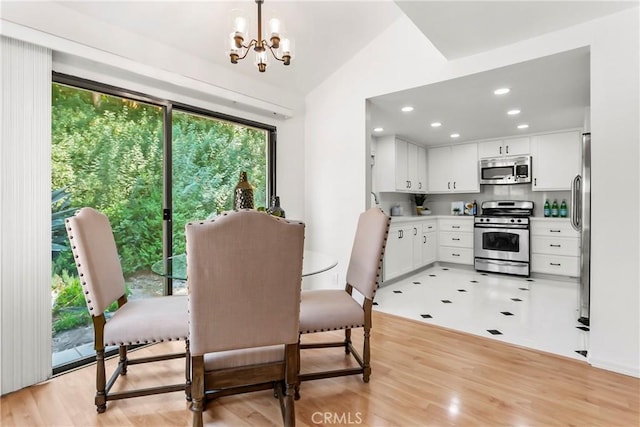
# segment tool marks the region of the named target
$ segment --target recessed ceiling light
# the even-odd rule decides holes
[[[518,109],[512,109],[514,110],[510,110],[506,113],[509,115],[516,115],[520,114],[521,111]]]
[[[519,129],[525,129],[529,127],[529,125],[527,124],[521,124],[516,127]]]
[[[402,107],[401,111],[404,112],[410,112],[414,110],[414,107],[410,106],[404,106],[406,107]]]
[[[380,132],[384,131],[384,128],[380,127],[377,127],[372,130],[375,132]]]
[[[454,133],[449,136],[452,138],[456,138],[460,137],[460,134],[456,133]]]
[[[432,124],[431,122],[431,127],[440,127],[442,124],[439,122],[433,122]]]
[[[510,89],[508,88],[500,88],[494,91],[495,96],[496,95],[502,95],[506,94],[510,92]]]

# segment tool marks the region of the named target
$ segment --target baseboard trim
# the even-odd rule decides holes
[[[640,366],[629,366],[623,365],[606,360],[598,359],[592,357],[588,357],[588,362],[592,367],[614,372],[621,374],[638,378],[640,378]]]

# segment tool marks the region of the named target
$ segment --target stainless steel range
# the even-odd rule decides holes
[[[533,201],[486,201],[481,204],[482,214],[474,218],[474,242],[475,270],[480,271],[503,273],[524,276],[530,276],[530,223],[529,219],[533,212]]]

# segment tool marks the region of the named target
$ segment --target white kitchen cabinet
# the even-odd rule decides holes
[[[473,246],[473,217],[463,218],[450,217],[438,220],[438,261],[472,265],[474,261]]]
[[[424,148],[408,142],[394,136],[389,136],[377,139],[375,163],[374,167],[376,184],[377,191],[387,192],[426,193],[426,151]]]
[[[502,140],[483,141],[478,143],[478,158],[499,158],[507,156],[513,156],[530,155],[530,137],[519,137],[517,138],[510,138]]]
[[[572,228],[568,219],[550,219],[532,218],[531,223],[531,272],[550,274],[574,277],[580,277],[580,235]]]
[[[413,228],[407,224],[390,225],[383,263],[383,273],[384,281],[388,280],[406,273],[413,269],[413,252],[414,248],[412,232]]]
[[[422,225],[422,254],[421,265],[424,266],[432,263],[437,260],[437,234],[436,232],[437,228],[435,219],[425,221]]]
[[[536,135],[531,138],[532,172],[532,191],[551,191],[570,190],[573,178],[581,171],[581,155],[580,132],[576,130],[549,134]]]
[[[435,252],[436,222],[435,218],[422,220],[417,218],[404,222],[399,222],[390,226],[384,258],[383,265],[383,282],[418,269],[436,260]],[[428,235],[425,241],[425,235]]]
[[[431,148],[427,150],[427,184],[428,193],[465,193],[480,192],[478,173],[478,146],[476,142],[471,144],[464,144]]]

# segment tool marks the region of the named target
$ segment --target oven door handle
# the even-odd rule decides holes
[[[474,227],[479,229],[488,230],[494,229],[495,230],[501,230],[499,231],[512,229],[515,230],[526,230],[530,227],[529,226],[525,224],[503,225],[491,224],[493,225],[485,224],[475,224]]]

